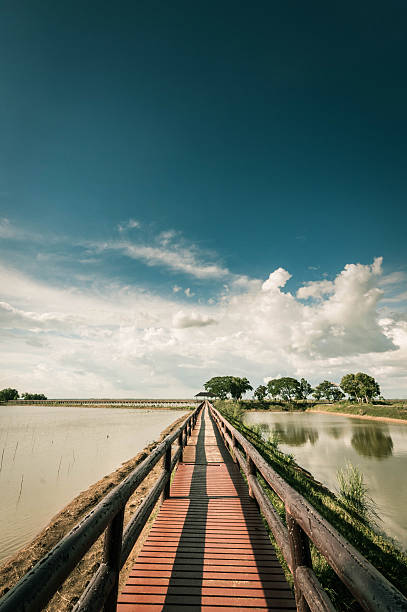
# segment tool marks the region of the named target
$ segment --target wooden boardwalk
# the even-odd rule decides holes
[[[224,612],[241,610],[256,611],[271,610],[285,612],[296,610],[294,597],[286,581],[255,504],[248,494],[248,490],[239,470],[232,460],[206,408],[201,413],[177,470],[171,486],[171,496],[163,503],[123,590],[118,599],[117,612],[196,611],[213,611]]]

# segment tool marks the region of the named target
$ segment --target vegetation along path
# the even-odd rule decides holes
[[[170,497],[164,502],[118,600],[118,612],[173,610],[220,610],[224,612],[243,609],[283,611],[296,610],[295,601],[260,517],[256,504],[249,496],[247,487],[236,465],[232,460],[206,406],[201,413],[172,482]]]

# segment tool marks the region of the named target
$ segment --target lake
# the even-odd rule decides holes
[[[385,533],[398,540],[402,548],[407,549],[407,424],[389,423],[347,417],[331,414],[246,412],[244,419],[245,423],[263,425],[265,437],[275,429],[281,441],[279,448],[284,452],[293,454],[297,463],[312,473],[315,478],[337,493],[338,486],[336,472],[349,461],[358,466],[363,473],[370,495],[377,504],[382,522],[379,526]]]
[[[149,443],[157,439],[161,431],[188,411],[115,408],[102,408],[31,406],[0,406],[0,483],[1,496],[0,515],[0,562],[10,556],[31,540],[49,521],[60,510],[78,494],[134,456]]]

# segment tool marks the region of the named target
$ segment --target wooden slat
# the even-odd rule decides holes
[[[118,600],[117,612],[160,611],[165,610],[219,612],[247,610],[251,612],[268,610],[289,612],[295,610],[295,601],[291,590],[286,581],[255,504],[248,494],[247,486],[225,448],[222,440],[205,408],[202,413],[183,453],[183,462],[179,465],[171,485],[170,497],[164,501]]]

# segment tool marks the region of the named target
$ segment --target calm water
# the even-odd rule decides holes
[[[0,489],[1,493],[0,516],[0,561],[11,555],[27,543],[47,524],[50,519],[79,493],[135,455],[150,442],[157,439],[162,430],[184,414],[182,411],[137,409],[29,406],[2,406],[0,410]]]
[[[281,440],[280,449],[293,454],[297,462],[332,490],[337,491],[336,469],[344,466],[348,460],[359,467],[363,473],[371,496],[379,507],[379,514],[383,522],[380,527],[388,534],[397,539],[403,548],[407,549],[407,424],[387,423],[323,414],[247,412],[245,416],[246,424],[264,424],[264,436],[277,429]]]

